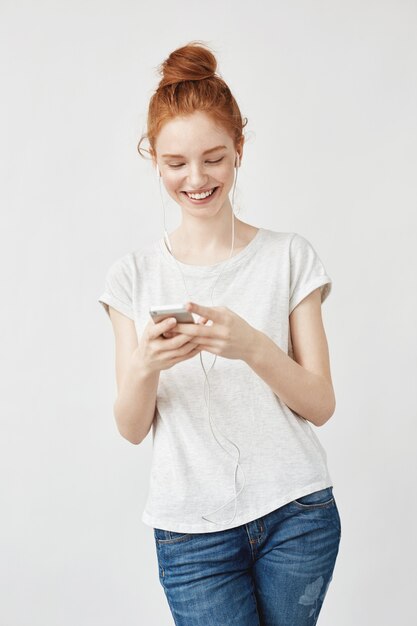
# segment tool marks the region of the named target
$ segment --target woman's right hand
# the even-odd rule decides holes
[[[133,357],[138,360],[142,367],[151,372],[159,371],[169,369],[174,365],[182,361],[190,359],[201,351],[200,345],[194,343],[187,335],[181,334],[176,334],[172,337],[167,338],[162,334],[167,333],[175,328],[177,321],[173,318],[167,318],[157,323],[150,318],[145,328]]]

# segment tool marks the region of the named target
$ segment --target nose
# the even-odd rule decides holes
[[[198,164],[194,164],[196,165],[191,165],[189,169],[189,173],[187,178],[188,182],[188,190],[196,189],[195,190],[204,188],[207,184],[208,177],[204,171],[204,166]]]

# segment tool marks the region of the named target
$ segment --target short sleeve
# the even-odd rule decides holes
[[[112,264],[106,274],[104,291],[99,298],[98,301],[104,308],[106,312],[110,317],[108,304],[134,321],[133,302],[133,274],[131,265],[127,257],[123,257]]]
[[[332,285],[332,280],[327,273],[323,264],[317,253],[310,242],[305,238],[297,233],[295,233],[290,243],[290,284],[289,307],[289,315],[293,311],[296,306],[308,295],[319,286],[321,291],[321,302],[323,303],[331,291]]]

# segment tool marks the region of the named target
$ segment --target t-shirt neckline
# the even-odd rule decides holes
[[[226,266],[229,268],[233,268],[239,264],[250,255],[256,252],[260,245],[265,232],[264,228],[260,227],[255,235],[249,243],[239,252],[231,257],[212,265],[193,265],[187,264],[175,259],[169,251],[163,237],[160,238],[157,243],[162,254],[167,261],[172,265],[178,268],[178,264],[185,275],[210,275],[222,270]]]

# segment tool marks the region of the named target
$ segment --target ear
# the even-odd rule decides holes
[[[240,140],[238,142],[237,147],[236,149],[239,154],[239,160],[240,166],[242,162],[243,150],[244,140],[244,136],[242,136]]]
[[[149,149],[150,156],[151,154],[152,163],[153,167],[154,167],[156,171],[156,167],[157,163],[156,155],[155,151],[154,151],[151,146]]]

